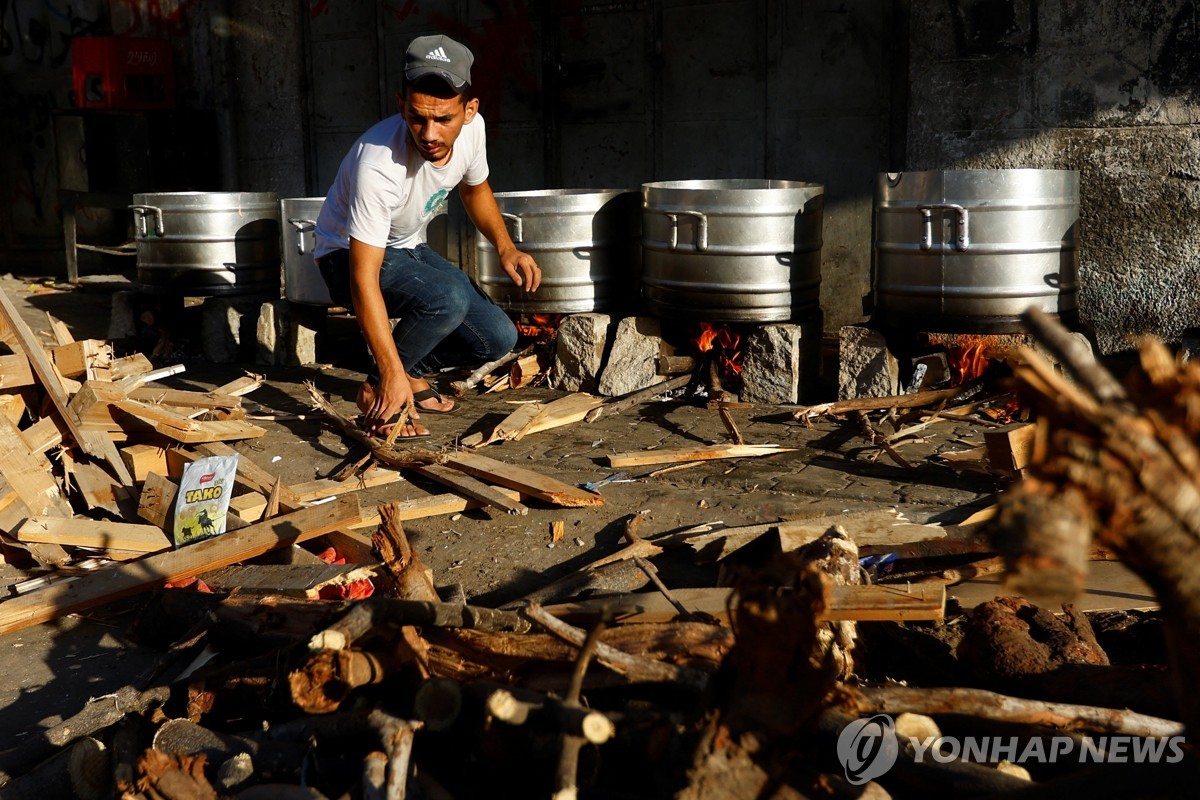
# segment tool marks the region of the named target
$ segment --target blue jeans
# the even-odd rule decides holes
[[[510,352],[516,344],[517,333],[513,322],[463,271],[446,260],[424,243],[412,249],[386,248],[380,275],[380,289],[390,318],[399,319],[392,331],[398,354],[408,374],[418,377],[446,368],[477,366]],[[352,309],[349,274],[349,250],[337,250],[321,258],[319,266],[334,302]],[[368,378],[377,381],[377,374]]]

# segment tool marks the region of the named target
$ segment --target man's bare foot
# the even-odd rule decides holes
[[[419,411],[427,411],[435,413],[450,413],[455,409],[456,405],[454,401],[445,399],[432,388],[428,380],[409,376],[410,385],[415,396],[419,396],[415,401]]]
[[[373,404],[375,399],[375,391],[369,382],[364,382],[360,387],[356,400],[356,404],[362,415],[366,414]],[[429,436],[429,430],[419,423],[407,421],[396,438],[401,439]],[[390,434],[392,425],[384,422],[371,432],[377,435],[386,437]]]

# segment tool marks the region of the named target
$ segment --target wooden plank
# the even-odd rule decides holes
[[[50,515],[70,517],[73,513],[70,505],[62,495],[54,478],[50,462],[43,454],[30,452],[18,429],[6,417],[0,416],[0,470],[8,484],[34,516]]]
[[[127,395],[130,399],[149,404],[159,404],[169,406],[180,406],[196,409],[236,408],[241,406],[241,401],[238,397],[210,392],[199,392],[170,389],[154,386],[141,386],[131,390]]]
[[[300,501],[307,502],[365,489],[389,484],[403,480],[403,476],[399,471],[382,468],[374,468],[362,474],[340,481],[329,479],[319,479],[290,486]]]
[[[16,531],[16,539],[23,542],[52,543],[60,545],[104,549],[110,548],[142,553],[156,552],[169,548],[172,543],[161,528],[148,524],[126,523],[80,517],[67,518],[59,517],[32,517],[24,522]]]
[[[154,425],[155,431],[172,440],[189,444],[213,443],[258,438],[267,434],[265,429],[243,421],[233,420],[216,420],[192,423],[197,427],[192,430],[183,430],[161,423]]]
[[[20,432],[22,438],[29,452],[43,454],[51,448],[59,446],[63,441],[66,426],[60,420],[55,414],[40,419]]]
[[[515,441],[531,434],[560,427],[582,421],[589,412],[605,403],[605,399],[585,393],[573,393],[544,405],[539,414],[512,437]]]
[[[102,340],[86,339],[51,348],[50,356],[55,366],[63,376],[70,378],[90,377],[89,370],[102,369],[108,370],[113,360],[112,346]]]
[[[1007,430],[985,431],[984,440],[989,462],[993,468],[1008,472],[1018,472],[1028,466],[1032,457],[1038,425],[1031,423]]]
[[[133,444],[120,449],[121,457],[136,481],[140,482],[145,480],[148,473],[155,472],[161,475],[168,475],[166,448],[160,445],[150,444]]]
[[[361,517],[357,499],[351,495],[323,505],[294,512],[171,551],[146,556],[134,561],[99,569],[74,580],[0,602],[0,634],[21,629],[178,581],[215,569],[252,558],[279,547],[287,547],[357,522]]]
[[[19,342],[44,389],[70,430],[74,439],[86,453],[108,461],[113,467],[119,479],[128,485],[134,482],[125,467],[112,441],[102,434],[84,430],[77,416],[68,406],[68,398],[60,378],[38,340],[4,291],[0,289],[0,313]]]
[[[755,445],[744,445],[729,444],[725,445],[713,445],[690,448],[638,451],[614,454],[607,457],[611,467],[632,467],[665,463],[676,463],[734,458],[767,456],[792,451],[796,448],[783,448],[773,444]]]
[[[200,423],[172,410],[127,398],[122,398],[114,401],[112,405],[133,416],[157,427],[162,426],[181,431],[193,431],[199,428]]]
[[[146,475],[139,500],[138,513],[139,517],[165,531],[171,530],[175,500],[178,492],[178,482],[174,479],[159,474],[155,472],[151,472]]]
[[[483,507],[484,504],[480,501],[452,493],[445,493],[402,502],[396,504],[398,519],[402,521],[459,513]],[[380,515],[376,511],[365,515],[362,521],[352,528],[358,529],[378,526],[380,522]],[[503,492],[515,500],[523,499],[523,495],[516,491],[497,487],[497,491]]]
[[[338,555],[345,559],[347,563],[358,564],[371,564],[379,562],[379,558],[375,552],[371,535],[362,533],[348,528],[329,532],[321,538],[335,549]]]
[[[438,465],[415,466],[416,472],[440,483],[465,496],[504,510],[508,513],[523,515],[528,514],[528,508],[519,501],[514,501],[501,491],[459,471]]]
[[[243,519],[249,522],[255,522],[262,518],[267,505],[267,497],[257,492],[246,492],[246,493],[232,497],[230,501],[230,510],[236,513]]]
[[[174,449],[168,451],[168,459],[179,463],[193,461],[200,457],[239,455],[235,483],[245,489],[269,496],[279,476],[272,474],[257,464],[249,457],[222,443],[202,443],[190,450]],[[280,484],[280,508],[285,511],[292,511],[303,507],[301,502],[292,489],[286,484]],[[182,474],[182,468],[171,465],[171,474]]]
[[[945,586],[929,584],[898,584],[861,586],[831,586],[831,603],[818,619],[827,621],[906,621],[943,619],[946,595]],[[659,591],[611,596],[576,602],[546,606],[544,610],[558,617],[593,616],[604,611],[612,611],[614,623],[639,623],[668,622],[678,617],[678,611]],[[729,613],[733,590],[727,588],[675,589],[671,593],[690,612],[703,612],[729,625]]]
[[[601,495],[571,486],[548,476],[471,452],[460,452],[450,456],[445,465],[486,481],[512,489],[552,504],[567,507],[602,506],[605,501]]]
[[[10,391],[20,388],[35,386],[36,381],[28,359],[23,353],[12,354],[0,356],[0,389]]]
[[[264,381],[264,376],[255,374],[249,373],[248,374],[235,380],[218,387],[213,390],[212,394],[240,397],[253,391],[260,387]]]
[[[233,565],[202,573],[199,578],[212,588],[221,591],[237,590],[245,592],[266,593],[315,598],[321,588],[331,585],[343,585],[372,577],[377,569],[377,565],[352,564],[334,565],[323,563],[318,565],[310,564],[273,564]]]

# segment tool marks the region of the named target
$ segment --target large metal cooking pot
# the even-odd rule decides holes
[[[223,193],[181,192],[135,194],[130,208],[134,213],[137,253],[137,276],[142,288],[202,296],[278,291],[280,278],[280,210],[277,196],[272,193],[229,192]]]
[[[328,288],[313,258],[314,234],[316,222],[324,202],[325,197],[308,197],[304,198],[287,198],[280,201],[281,215],[283,221],[282,242],[284,273],[284,296],[289,302],[323,306],[333,305]]]
[[[536,259],[542,273],[541,287],[531,295],[516,286],[500,266],[497,251],[483,235],[476,235],[478,282],[486,294],[505,310],[526,313],[573,313],[612,310],[636,297],[640,199],[637,192],[628,190],[562,189],[497,193],[495,197],[515,244]]]
[[[748,179],[740,180],[692,180],[643,184],[643,265],[642,294],[649,310],[659,317],[713,321],[787,321],[815,313],[819,307],[820,269],[824,188],[819,184],[782,180]]]
[[[1079,172],[1069,170],[1002,169],[929,171],[882,174],[878,177],[875,214],[875,266],[874,297],[877,322],[888,327],[914,327],[921,331],[991,333],[1008,333],[1022,330],[1020,315],[1031,306],[1069,319],[1077,317],[1077,230],[1079,215]]]

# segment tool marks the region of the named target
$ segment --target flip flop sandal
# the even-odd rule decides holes
[[[427,432],[422,434],[402,435],[397,435],[395,441],[406,441],[427,439],[432,437],[432,432]],[[361,425],[362,418],[359,416],[353,419],[356,425],[361,429],[380,439],[386,439],[389,434],[369,431]],[[398,421],[400,415],[396,414],[387,422],[382,427],[386,428]],[[415,424],[411,422],[406,424]]]
[[[436,414],[451,414],[456,412],[458,408],[457,402],[450,410],[446,411],[430,408],[426,408],[419,405],[420,401],[428,399],[435,399],[440,403],[446,401],[434,388],[430,387],[413,394],[413,399],[419,414],[431,413]]]

